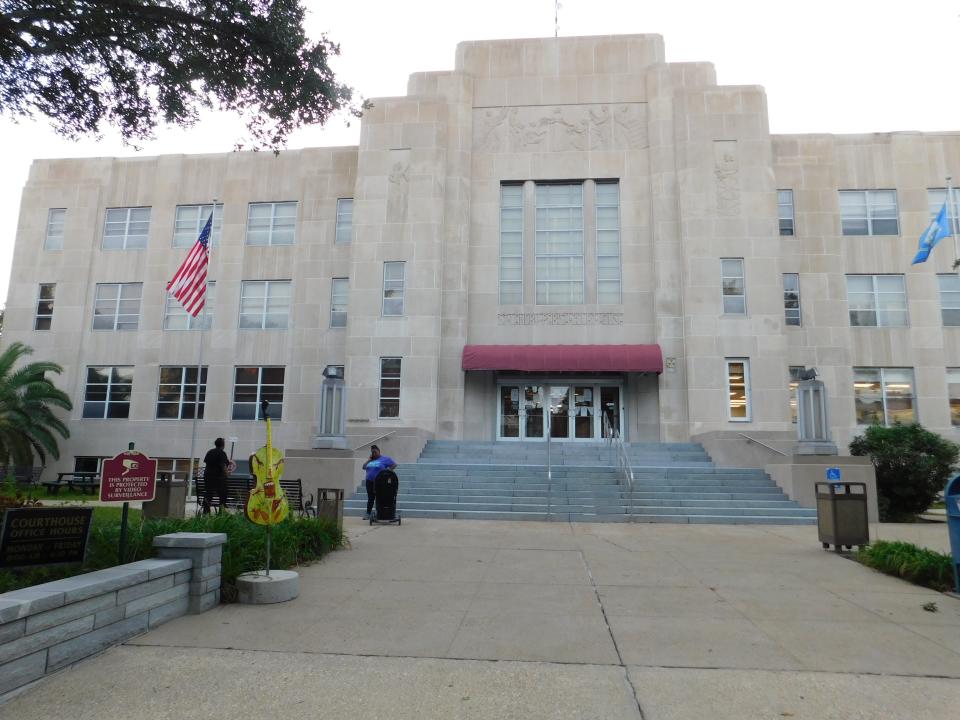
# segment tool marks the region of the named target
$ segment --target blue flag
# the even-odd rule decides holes
[[[920,237],[918,250],[911,264],[918,264],[926,261],[932,250],[941,239],[951,236],[951,232],[949,222],[947,218],[946,201],[941,209]]]

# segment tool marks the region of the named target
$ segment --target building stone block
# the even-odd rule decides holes
[[[153,580],[117,592],[116,605],[125,605],[139,598],[163,591],[174,586],[174,577],[170,575]]]
[[[220,590],[216,589],[203,595],[193,595],[189,596],[189,614],[197,614],[203,612],[217,606],[220,601]]]
[[[133,617],[114,623],[59,644],[49,649],[47,668],[48,672],[56,670],[122,641],[144,632],[148,629],[148,613],[144,612]]]
[[[150,609],[148,617],[148,626],[151,629],[163,623],[186,614],[189,608],[189,598],[185,596]]]
[[[98,629],[106,625],[108,625],[123,619],[125,615],[126,606],[117,606],[95,613],[94,629]]]
[[[4,643],[22,637],[25,633],[26,619],[18,619],[0,625],[0,643]]]
[[[130,617],[163,604],[184,598],[190,594],[189,585],[182,585],[172,586],[159,592],[143,596],[126,604],[125,616]]]
[[[111,592],[106,594],[63,606],[59,608],[34,615],[26,619],[26,634],[31,634],[105,609],[115,607],[117,603],[116,593]]]
[[[14,689],[22,686],[45,675],[47,660],[47,650],[42,650],[34,653],[0,665],[0,695]]]
[[[38,589],[45,586],[35,586],[35,587],[12,591],[0,596],[0,620],[7,622],[58,607],[64,605],[64,593]]]
[[[7,662],[45,648],[53,646],[93,630],[94,616],[90,615],[41,631],[20,638],[4,644],[0,648],[0,663]]]

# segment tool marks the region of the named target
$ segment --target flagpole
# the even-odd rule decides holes
[[[947,216],[948,226],[950,231],[954,238],[955,248],[955,265],[954,269],[960,276],[960,233],[955,225],[960,225],[960,215],[957,210],[957,205],[953,196],[952,187],[952,176],[947,176],[947,196],[946,200],[948,208]],[[952,210],[953,218],[950,217]]]

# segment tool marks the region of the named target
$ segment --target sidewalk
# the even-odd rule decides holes
[[[783,718],[949,718],[960,708],[960,601],[883,575],[820,548],[814,527],[593,524],[409,520],[401,527],[370,527],[352,519],[346,522],[353,546],[303,570],[301,597],[288,604],[260,607],[224,606],[202,615],[179,619],[44,681],[1,708],[5,719],[68,717],[329,718],[629,718],[645,720]],[[922,609],[933,601],[939,612]]]

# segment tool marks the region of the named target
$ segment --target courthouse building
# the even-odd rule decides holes
[[[374,99],[362,120],[359,146],[248,153],[36,160],[23,193],[3,340],[24,342],[65,367],[58,382],[75,402],[58,470],[87,469],[133,442],[171,467],[189,451],[199,348],[203,342],[200,453],[217,436],[236,437],[239,457],[263,443],[258,400],[272,401],[277,445],[289,449],[336,445],[336,436],[376,438],[405,427],[438,439],[581,442],[600,439],[606,415],[628,442],[683,441],[720,430],[761,438],[792,430],[791,381],[800,367],[815,367],[827,386],[832,434],[842,450],[866,424],[916,420],[952,439],[960,422],[960,282],[952,272],[953,242],[945,240],[926,264],[911,266],[918,237],[945,199],[946,175],[960,172],[960,134],[903,132],[859,135],[771,135],[763,87],[718,85],[711,63],[667,63],[660,36],[641,35],[468,42],[458,45],[454,71],[413,73],[406,96]],[[214,213],[208,316],[192,320],[164,292],[212,209]]]

